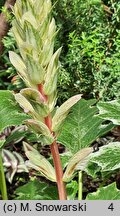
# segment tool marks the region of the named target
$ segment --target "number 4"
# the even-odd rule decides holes
[[[108,208],[109,210],[113,211],[114,210],[113,203],[111,203]]]

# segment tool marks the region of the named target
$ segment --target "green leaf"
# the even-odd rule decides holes
[[[53,115],[52,124],[52,129],[55,133],[58,129],[59,131],[59,128],[69,112],[71,107],[75,104],[81,99],[81,95],[79,94],[80,95],[76,95],[70,98],[61,105],[57,110],[54,116]]]
[[[58,141],[60,142],[70,150],[73,154],[79,151],[81,149],[90,146],[90,144],[94,142],[97,138],[103,135],[113,128],[113,125],[111,124],[103,124],[104,120],[100,119],[99,117],[95,115],[98,111],[98,110],[94,104],[96,103],[96,100],[87,100],[81,99],[76,105],[75,104],[71,110],[71,112],[66,119],[62,128],[62,130],[60,136],[58,137]]]
[[[87,195],[86,200],[120,200],[120,190],[117,189],[116,184],[115,182],[105,187],[100,188],[96,191],[98,192],[91,193]]]
[[[66,167],[69,161],[72,156],[71,152],[67,151],[68,152],[65,152],[61,154],[60,153],[60,157],[63,169]]]
[[[15,100],[19,103],[20,107],[24,109],[24,112],[28,112],[33,113],[35,112],[33,107],[30,103],[21,93],[17,93],[16,95],[15,93]]]
[[[27,11],[27,13],[26,11],[22,17],[22,20],[23,22],[28,21],[33,27],[37,29],[38,25],[37,21],[33,15],[31,11]]]
[[[76,197],[76,195],[78,191],[78,185],[77,181],[72,181],[66,185],[67,193],[67,199],[70,200],[74,200]]]
[[[90,162],[93,162],[96,163],[100,168],[101,166],[101,170],[105,172],[105,171],[109,171],[116,170],[116,169],[120,168],[120,142],[111,142],[113,143],[109,143],[109,144],[104,146],[100,148],[100,150],[91,155]]]
[[[9,136],[5,138],[7,139],[6,140],[5,144],[11,144],[9,143],[15,144],[19,142],[23,139],[26,138],[28,131],[27,132],[27,127],[22,125],[22,126],[15,127],[11,132]]]
[[[39,180],[34,179],[30,181],[26,184],[18,188],[17,189],[15,192],[17,196],[15,199],[18,200],[56,200],[58,199],[57,190],[56,186],[51,186],[46,183],[38,181]]]
[[[97,106],[100,112],[99,117],[104,119],[112,121],[114,124],[119,125],[120,125],[120,100],[112,100],[114,101],[106,102],[99,102]]]
[[[30,164],[31,168],[33,164],[33,169],[35,169],[40,172],[41,172],[42,175],[48,179],[54,182],[56,182],[56,176],[55,171],[53,167],[47,159],[42,155],[34,148],[28,144],[24,142],[23,142],[25,153],[28,158],[30,162]]]
[[[0,140],[0,149],[2,149],[6,140],[2,139],[4,140]]]
[[[100,171],[100,167],[95,163],[89,161],[89,162],[86,168],[85,167],[85,171],[88,175],[92,176],[93,179],[97,178],[97,175]]]
[[[46,140],[45,144],[49,144],[48,145],[53,143],[54,139],[54,138],[49,129],[43,122],[32,119],[28,119],[30,120],[26,120],[25,122],[28,127],[32,129],[32,130],[40,135],[42,134],[45,138],[45,142]]]
[[[54,110],[57,100],[57,92],[56,91],[54,92],[50,95],[48,97],[48,102],[47,103],[49,108],[49,112],[52,112]]]
[[[56,89],[57,85],[57,74],[59,66],[58,63],[59,57],[61,50],[61,48],[59,48],[54,54],[51,59],[47,69],[47,72],[45,78],[45,82],[43,86],[43,89],[46,95],[49,95],[53,93]]]
[[[26,67],[20,56],[15,53],[16,52],[10,51],[9,53],[9,57],[11,62],[13,65],[17,70],[21,78],[24,79],[24,78],[27,79],[26,72]]]
[[[13,95],[11,92],[6,90],[7,91],[1,90],[0,93],[0,134],[6,127],[11,126],[13,126],[22,124],[26,119],[30,118],[30,116],[25,115],[27,114],[22,113],[20,107],[18,106],[17,105]]]
[[[28,73],[28,75],[29,79],[33,82],[31,83],[38,84],[40,83],[43,82],[45,73],[45,71],[41,64],[40,65],[39,61],[33,59],[33,57],[29,55],[27,55],[26,65]]]
[[[24,88],[26,89],[22,89],[20,92],[30,103],[33,107],[36,112],[37,113],[38,113],[44,117],[46,117],[48,115],[49,111],[47,104],[44,102],[44,99],[40,92],[35,89],[31,88]]]
[[[68,182],[66,181],[70,181],[74,176],[74,171],[75,173],[76,169],[83,170],[84,170],[84,169],[86,166],[89,160],[89,157],[88,156],[93,152],[93,148],[91,147],[87,148],[82,149],[74,155],[73,156],[69,161],[67,167],[63,176],[63,181]],[[79,164],[79,168],[78,166]]]

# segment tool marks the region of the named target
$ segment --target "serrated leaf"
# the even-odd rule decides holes
[[[57,110],[54,116],[53,115],[52,124],[52,129],[55,133],[58,129],[59,130],[60,125],[62,124],[67,115],[70,110],[71,107],[75,104],[81,99],[81,95],[76,95],[70,98],[61,105]]]
[[[45,157],[40,154],[37,150],[28,144],[24,142],[23,142],[25,153],[28,158],[30,161],[31,162],[36,166],[38,167],[39,171],[40,172],[41,172],[43,176],[44,176],[48,179],[54,182],[56,182],[56,178],[55,171],[53,167]]]
[[[79,186],[77,182],[78,181],[74,181],[72,180],[71,182],[66,185],[67,193],[67,200],[75,200],[77,192],[78,192],[78,188]]]
[[[68,148],[73,154],[79,151],[80,149],[88,147],[93,142],[99,137],[103,135],[109,131],[113,128],[113,125],[111,124],[103,124],[104,122],[105,121],[99,118],[99,117],[95,115],[98,111],[98,110],[94,104],[96,103],[96,100],[87,100],[81,99],[71,110],[71,112],[65,120],[60,136],[58,137],[58,141]]]
[[[95,163],[89,161],[88,165],[85,169],[85,171],[88,175],[92,176],[93,179],[97,178],[97,173],[101,172],[100,171],[100,167]]]
[[[68,163],[67,167],[63,176],[63,181],[66,182],[70,181],[74,176],[74,172],[78,169],[84,170],[84,169],[87,164],[89,159],[88,158],[89,155],[93,152],[93,148],[91,147],[87,148],[85,148],[81,150],[74,155],[73,156]],[[79,164],[79,168],[78,166]]]
[[[0,134],[6,127],[11,126],[13,126],[22,124],[26,119],[31,118],[25,114],[20,111],[22,111],[19,106],[17,106],[16,102],[12,93],[11,92],[6,90],[7,91],[1,90],[0,93]]]
[[[117,189],[116,184],[115,182],[105,187],[100,188],[96,191],[98,192],[91,193],[87,195],[86,200],[120,200],[120,190]]]
[[[34,179],[30,181],[26,184],[18,188],[17,189],[15,192],[17,196],[15,199],[18,200],[58,200],[57,190],[56,186],[51,186],[44,182],[41,182],[35,179]]]
[[[120,100],[112,100],[114,101],[106,102],[99,102],[97,106],[99,110],[99,117],[104,119],[109,120],[113,122],[113,124],[120,125]]]
[[[100,148],[100,150],[96,152],[91,156],[90,161],[96,163],[100,168],[101,166],[101,170],[105,172],[106,171],[110,171],[115,170],[119,168],[120,168],[120,142],[111,142],[113,143],[109,143],[109,144],[104,146]]]

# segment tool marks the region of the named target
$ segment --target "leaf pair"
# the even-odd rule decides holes
[[[34,169],[39,172],[45,177],[51,181],[57,182],[56,181],[56,177],[54,168],[52,166],[46,158],[42,156],[39,152],[28,144],[24,142],[23,144],[24,146],[25,153],[29,160],[27,163],[27,166],[30,168]],[[70,181],[74,176],[75,171],[77,170],[77,166],[79,165],[79,169],[84,170],[87,165],[88,161],[89,161],[89,157],[88,156],[92,153],[93,149],[91,148],[87,148],[81,150],[72,157],[68,163],[66,170],[63,176],[63,181],[66,182]]]
[[[44,122],[44,119],[47,115],[48,117],[49,110],[48,106],[44,100],[44,99],[40,92],[34,89],[30,88],[27,88],[20,91],[20,93],[14,95],[16,100],[22,108],[23,108],[25,112],[29,113],[32,117],[34,119],[30,119],[26,121],[25,120],[26,125],[30,128],[36,133],[44,137],[45,144],[51,144],[54,140],[54,138],[49,129]]]

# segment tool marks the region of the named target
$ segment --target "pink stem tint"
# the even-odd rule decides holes
[[[50,148],[53,159],[56,175],[57,184],[59,196],[60,201],[61,200],[66,200],[67,198],[65,184],[62,179],[63,175],[63,171],[61,162],[59,153],[58,146],[56,140],[50,145]],[[44,120],[51,133],[55,136],[52,130],[52,119],[50,113]],[[38,86],[39,93],[40,92],[43,97],[45,102],[49,101],[48,100],[48,96],[44,94],[43,87],[42,83],[41,85],[40,83]]]

